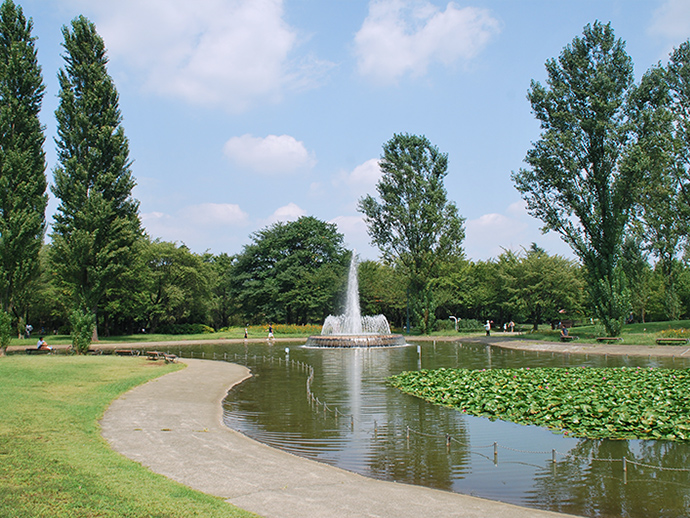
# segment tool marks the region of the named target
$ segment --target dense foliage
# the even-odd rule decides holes
[[[558,232],[584,264],[593,309],[611,337],[618,334],[628,307],[625,278],[620,266],[621,249],[626,229],[633,213],[644,174],[644,168],[629,167],[624,159],[632,125],[628,123],[626,100],[633,83],[633,65],[622,40],[615,38],[611,26],[597,22],[585,27],[584,34],[565,47],[559,58],[546,61],[547,86],[533,81],[528,95],[534,113],[542,128],[541,137],[528,152],[525,160],[529,166],[513,175],[516,186],[526,201],[530,213],[544,222],[544,229]]]
[[[138,212],[138,202],[130,195],[135,184],[130,168],[128,141],[124,133],[117,91],[108,72],[105,46],[93,23],[81,16],[72,21],[71,28],[63,27],[65,67],[58,74],[60,84],[59,103],[56,113],[58,136],[56,140],[58,164],[54,171],[53,192],[59,200],[59,206],[54,218],[51,255],[54,270],[62,286],[71,296],[73,305],[97,315],[109,290],[118,286],[121,276],[132,267],[136,242],[141,238],[141,227]]]
[[[659,439],[681,441],[690,440],[690,372],[686,370],[628,368],[574,368],[498,369],[490,370],[444,369],[403,373],[390,379],[392,385],[404,391],[434,403],[452,407],[467,414],[505,420],[521,424],[537,425],[577,437],[623,439]]]
[[[22,334],[32,285],[39,273],[39,255],[45,231],[45,212],[47,203],[43,128],[39,119],[44,90],[40,66],[38,65],[35,41],[31,34],[33,23],[24,16],[22,9],[9,0],[5,0],[0,7],[0,310],[12,313]],[[5,350],[0,345],[0,354]]]
[[[302,217],[293,222],[276,223],[252,235],[252,243],[246,246],[233,265],[233,280],[230,288],[237,299],[240,311],[250,320],[281,322],[304,324],[316,321],[323,321],[330,312],[335,312],[338,295],[344,285],[348,255],[343,246],[343,236],[338,232],[335,224],[329,224],[312,217]]]
[[[396,266],[405,278],[413,311],[423,332],[431,331],[435,318],[432,279],[437,276],[439,264],[450,257],[462,255],[461,244],[465,237],[464,220],[459,214],[455,204],[448,200],[444,180],[448,173],[448,156],[432,145],[425,136],[397,134],[383,145],[383,154],[379,163],[383,175],[376,186],[379,200],[368,194],[360,200],[358,208],[364,214],[368,232],[373,244],[379,248],[385,261]]]
[[[474,261],[463,255],[464,221],[444,188],[449,159],[422,135],[396,134],[384,144],[376,198],[369,194],[359,201],[372,240],[382,252],[381,261],[364,261],[359,268],[360,301],[364,314],[383,314],[399,329],[411,320],[412,332],[476,329],[489,319],[495,328],[508,322],[555,325],[560,321],[597,323],[615,335],[624,319],[637,322],[690,318],[690,274],[687,236],[690,220],[690,124],[687,107],[690,100],[690,41],[673,50],[667,65],[653,67],[634,85],[631,60],[610,26],[596,22],[548,63],[546,85],[533,82],[528,96],[543,132],[527,157],[528,168],[513,176],[532,213],[571,244],[578,261],[553,255],[533,244],[527,249],[506,251],[494,259]],[[116,87],[108,74],[105,44],[90,21],[81,16],[64,29],[64,66],[58,77],[60,83],[53,192],[59,203],[49,244],[44,244],[46,189],[43,130],[37,118],[44,90],[30,23],[11,0],[4,0],[0,12],[0,299],[16,330],[32,323],[37,332],[70,332],[70,314],[89,312],[102,335],[218,329],[271,322],[292,325],[320,324],[328,314],[341,312],[349,257],[336,226],[311,216],[271,225],[252,234],[243,250],[237,255],[194,253],[183,244],[152,239],[142,233],[137,202],[131,195],[135,182]]]

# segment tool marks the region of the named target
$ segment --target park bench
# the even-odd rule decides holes
[[[560,341],[565,342],[569,342],[573,340],[577,339],[577,337],[572,335],[561,335],[560,337]]]
[[[34,347],[32,348],[26,348],[25,350],[26,354],[50,354],[52,350],[48,349],[38,349]]]
[[[118,349],[114,351],[114,355],[115,354],[119,356],[138,356],[141,352],[137,350],[125,349]]]
[[[624,340],[621,338],[623,337],[596,337],[596,340],[601,343],[601,342],[608,343],[612,343]]]
[[[168,354],[157,351],[148,351],[146,353],[148,360],[163,360],[167,363],[176,363],[178,358],[175,354]]]
[[[687,344],[689,340],[688,338],[659,338],[655,340],[658,345],[667,345],[672,344],[670,345],[676,344],[680,345],[683,344]]]

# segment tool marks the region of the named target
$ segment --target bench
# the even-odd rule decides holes
[[[565,342],[569,342],[573,340],[577,339],[577,337],[572,335],[561,335],[560,337],[560,341]]]
[[[138,356],[140,355],[140,351],[136,350],[126,349],[118,349],[114,351],[114,355],[115,354],[119,356]]]
[[[168,354],[157,351],[148,351],[146,353],[148,360],[163,360],[167,363],[176,363],[178,358],[175,354]]]
[[[34,347],[35,348],[26,348],[25,350],[26,354],[50,354],[52,351],[49,349],[38,349]]]
[[[621,341],[623,340],[622,337],[596,337],[596,341],[601,342],[611,343]]]
[[[655,340],[658,345],[673,344],[687,344],[689,340],[688,338],[659,338]]]

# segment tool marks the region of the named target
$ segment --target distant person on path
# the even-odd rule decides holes
[[[511,320],[509,324],[510,332],[513,333],[514,331],[515,323]]]
[[[248,337],[248,329],[249,328],[245,327],[244,334],[244,338],[247,339]]]
[[[29,324],[26,324],[25,328],[26,334],[26,338],[30,338],[31,337],[31,333],[33,329],[33,326]]]
[[[268,339],[273,339],[274,337],[273,333],[273,329],[272,324],[269,324],[268,333]]]
[[[486,336],[490,336],[491,324],[489,320],[487,320],[485,325],[484,325],[486,332]]]

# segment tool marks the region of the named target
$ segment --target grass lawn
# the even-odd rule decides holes
[[[0,455],[0,516],[9,518],[32,517],[247,517],[255,515],[236,508],[220,499],[193,490],[154,473],[113,451],[101,436],[98,421],[112,400],[133,387],[153,378],[183,367],[179,364],[163,365],[136,358],[124,358],[109,356],[34,356],[13,355],[0,358]]]
[[[624,325],[621,332],[622,345],[656,345],[656,339],[663,336],[674,337],[690,337],[690,320],[639,323]],[[178,335],[154,334],[139,334],[108,337],[103,336],[93,346],[123,343],[140,343],[144,345],[150,342],[174,342],[188,340],[200,341],[205,340],[240,339],[244,337],[244,327],[235,327],[213,333]],[[289,325],[275,324],[274,329],[275,338],[305,339],[312,335],[321,334],[321,325]],[[530,325],[521,324],[517,327],[523,333],[518,336],[531,340],[558,341],[561,333],[557,330],[551,330],[550,325],[542,324],[537,332],[532,332]],[[576,342],[597,343],[596,338],[604,333],[594,325],[588,325],[571,328],[569,333],[577,337]],[[432,337],[461,339],[486,336],[484,330],[457,333],[452,330],[432,332]],[[49,345],[71,345],[70,335],[50,335],[45,338]],[[268,325],[248,327],[249,338],[266,338],[268,334]],[[12,339],[10,346],[35,347],[38,336],[35,332],[31,339]],[[491,333],[492,337],[512,336],[494,328]],[[395,329],[394,333],[404,333],[404,329]]]
[[[641,345],[656,346],[656,339],[663,336],[674,337],[685,337],[690,339],[690,320],[682,320],[680,321],[669,321],[627,324],[623,326],[620,335],[622,339],[621,345]],[[596,337],[601,336],[602,331],[592,324],[585,326],[578,326],[570,329],[570,334],[577,337],[576,342],[589,342],[596,343]],[[551,330],[550,325],[541,325],[539,331],[522,335],[532,340],[543,340],[558,341],[560,336],[560,330]],[[492,335],[501,336],[502,332],[492,332]]]

